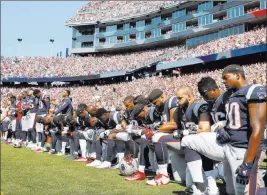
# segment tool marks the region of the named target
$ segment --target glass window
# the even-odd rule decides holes
[[[136,25],[137,29],[139,27],[144,27],[145,25],[145,21],[144,20],[142,21],[138,21],[137,20]]]
[[[260,9],[266,9],[267,7],[267,1],[265,0],[261,0],[260,3]]]
[[[211,1],[203,3],[202,3],[198,5],[198,12],[204,11],[213,7],[213,2]]]
[[[139,40],[146,38],[145,37],[144,33],[145,34],[144,32],[138,32],[136,35],[136,39]]]
[[[244,15],[244,6],[242,5],[240,6],[231,8],[227,10],[227,18],[232,18]]]
[[[161,22],[161,17],[159,15],[158,17],[152,18],[152,24],[157,24]]]
[[[178,18],[183,16],[186,15],[186,10],[184,9],[182,10],[176,11],[172,13],[172,18],[175,19],[173,18]]]
[[[203,26],[209,24],[211,24],[213,20],[213,15],[211,14],[207,14],[209,15],[206,15],[198,17],[198,24],[199,26]]]

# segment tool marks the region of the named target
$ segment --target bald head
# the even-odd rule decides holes
[[[194,94],[193,93],[193,89],[191,87],[185,86],[180,88],[179,88],[177,92],[176,91],[176,96],[182,96],[186,95],[189,96],[193,96]]]
[[[189,105],[193,103],[195,100],[192,88],[186,86],[184,87],[179,88],[177,92],[176,93],[178,104],[182,107],[186,109]]]
[[[97,107],[93,105],[91,105],[87,106],[87,109],[86,109],[89,114],[90,112],[90,115],[95,116],[96,110],[97,112]]]

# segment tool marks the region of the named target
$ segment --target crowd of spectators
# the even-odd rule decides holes
[[[68,89],[71,91],[71,95],[73,102],[74,106],[80,103],[94,104],[96,103],[104,107],[108,107],[110,110],[118,108],[121,108],[123,99],[128,95],[132,95],[136,96],[141,94],[147,96],[153,89],[158,88],[162,89],[165,93],[169,95],[174,94],[177,89],[183,85],[186,85],[192,87],[197,97],[197,98],[201,98],[197,91],[197,83],[202,77],[206,76],[210,76],[215,79],[221,89],[225,91],[225,88],[221,77],[222,71],[220,68],[220,70],[210,71],[204,71],[196,73],[187,74],[183,74],[176,77],[169,77],[157,76],[139,79],[135,80],[131,82],[124,82],[116,84],[103,85],[95,86],[91,86],[61,87],[57,87],[45,88],[44,91],[51,95],[51,99],[61,99],[62,89]],[[253,64],[244,66],[246,77],[250,84],[254,83],[266,85],[266,73],[265,71],[267,63],[257,63]],[[2,87],[1,92],[1,97],[5,98],[6,95],[10,93],[17,94],[26,88],[10,88]]]
[[[82,6],[83,7],[79,10],[78,10],[76,15],[68,20],[67,23],[83,22],[103,20],[110,19],[125,17],[125,16],[129,17],[142,13],[148,12],[159,9],[161,7],[172,5],[177,5],[186,1],[89,1],[86,5]]]
[[[160,61],[163,63],[171,62],[176,60],[208,55],[215,53],[223,52],[234,49],[239,48],[266,43],[266,27],[261,27],[243,34],[233,35],[200,45],[194,48],[187,49],[184,45],[171,46],[167,46],[163,48],[158,48],[127,53],[115,54],[93,54],[86,57],[70,57],[66,58],[56,57],[1,57],[1,78],[14,77],[25,77],[29,78],[38,77],[51,77],[74,76],[84,76],[92,74],[124,70],[130,70],[149,65],[149,63],[156,61]]]
[[[182,59],[187,59],[185,58],[204,56],[216,53],[223,52],[235,49],[242,48],[259,44],[266,43],[266,27],[262,27],[264,28],[257,28],[255,29],[242,34],[233,35],[219,39],[203,44],[196,46],[198,47],[183,50],[182,52],[172,53],[175,54],[170,56],[172,57],[168,59],[163,62],[170,62]]]

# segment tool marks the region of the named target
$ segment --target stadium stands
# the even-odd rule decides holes
[[[169,62],[192,57],[203,56],[211,54],[230,50],[240,48],[266,43],[266,27],[259,27],[254,30],[244,33],[245,34],[234,35],[216,40],[205,44],[200,45],[195,48],[187,49],[182,45],[162,48],[157,48],[149,50],[120,54],[94,54],[87,57],[71,57],[67,58],[55,57],[6,57],[1,57],[1,78],[14,77],[25,77],[29,78],[36,77],[50,77],[73,76],[84,76],[97,73],[101,73],[115,71],[136,69],[147,65],[155,59],[164,62]],[[17,72],[18,69],[23,69],[19,72]]]
[[[129,17],[134,16],[138,14],[148,12],[159,9],[161,7],[172,5],[178,5],[186,1],[90,1],[79,10],[78,10],[76,15],[67,21],[67,23],[80,22],[86,22],[93,21],[110,19],[119,18],[127,16]]]
[[[225,89],[224,85],[222,81],[221,76],[222,70],[215,70],[217,71],[202,72],[198,73],[186,74],[181,76],[175,77],[155,77],[139,79],[131,82],[126,82],[115,84],[107,85],[103,85],[95,87],[81,86],[68,88],[72,91],[73,105],[76,107],[80,103],[95,103],[96,97],[101,97],[101,103],[103,107],[107,107],[111,109],[122,106],[123,99],[129,94],[136,96],[142,94],[146,96],[155,88],[160,88],[168,94],[172,94],[187,81],[187,85],[193,88],[198,97],[200,97],[197,92],[197,88],[196,84],[202,77],[206,76],[210,76],[215,78],[221,89]],[[262,68],[266,67],[267,63],[258,63],[256,64],[246,65],[245,69],[247,80],[251,83],[255,82],[261,84],[266,84],[266,75]],[[61,99],[62,87],[54,87],[49,89],[44,89],[49,95],[50,93],[53,99]],[[5,97],[9,93],[18,94],[19,92],[24,90],[24,88],[8,88],[2,87],[1,92],[1,97]]]

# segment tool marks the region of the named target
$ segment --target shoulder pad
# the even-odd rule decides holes
[[[194,115],[198,118],[199,117],[198,114],[200,110],[203,114],[203,112],[207,112],[208,108],[208,106],[207,102],[203,101],[199,102],[197,102],[193,109]]]
[[[250,86],[247,92],[246,97],[247,100],[250,101],[256,100],[257,101],[266,101],[267,99],[267,95],[266,90],[267,90],[264,86],[257,84]]]
[[[177,97],[176,96],[172,96],[169,98],[168,107],[170,109],[171,109],[178,106],[177,103]]]

